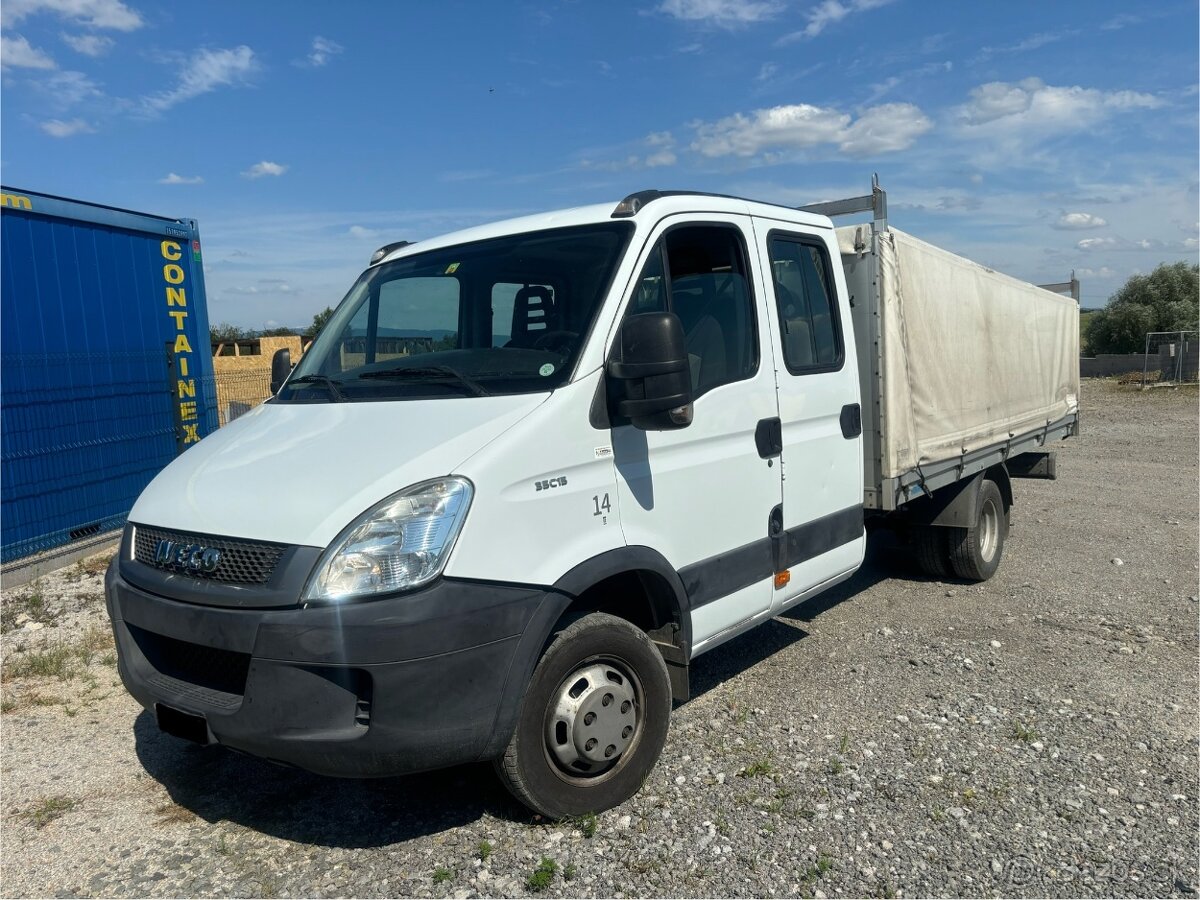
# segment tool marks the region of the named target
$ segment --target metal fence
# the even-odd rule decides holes
[[[0,558],[4,563],[120,527],[138,494],[177,453],[177,426],[164,351],[134,352],[3,355],[0,368]],[[202,406],[201,422],[214,422],[207,407]]]
[[[0,383],[0,563],[7,564],[41,552],[62,548],[122,526],[139,493],[183,448],[175,396],[177,382],[164,351],[3,355]],[[208,434],[262,403],[270,396],[270,373],[264,369],[249,369],[196,380],[201,435]]]
[[[1197,383],[1200,370],[1200,333],[1193,331],[1149,332],[1146,337],[1141,384],[1143,390],[1152,385],[1172,386]]]

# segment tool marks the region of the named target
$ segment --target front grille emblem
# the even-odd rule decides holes
[[[221,558],[222,552],[219,548],[206,547],[198,544],[163,539],[157,543],[154,560],[155,566],[182,572],[196,572],[211,573],[216,570]]]

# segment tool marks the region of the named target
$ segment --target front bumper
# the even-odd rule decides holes
[[[120,675],[131,694],[151,712],[159,705],[203,718],[199,738],[325,775],[356,777],[395,775],[474,761],[498,754],[510,735],[529,674],[544,639],[544,620],[557,614],[555,595],[536,588],[442,579],[412,594],[340,606],[266,609],[215,607],[177,601],[145,590],[125,579],[115,559],[106,578],[106,599],[116,639]]]

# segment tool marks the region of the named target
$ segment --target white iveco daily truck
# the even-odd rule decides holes
[[[1001,275],[887,227],[885,194],[876,185],[869,196],[803,210],[700,193],[647,191],[621,201],[501,222],[426,241],[382,247],[298,365],[276,359],[279,388],[272,399],[191,448],[163,471],[138,499],[105,584],[123,681],[167,733],[331,775],[379,777],[487,759],[519,800],[551,818],[609,808],[636,792],[664,747],[673,700],[687,700],[689,663],[700,654],[850,577],[863,562],[867,519],[902,525],[927,571],[976,581],[991,577],[1003,556],[1015,476],[1054,476],[1048,445],[1075,432],[1078,412],[1078,313],[1076,301]],[[828,215],[873,211],[868,223],[835,229]]]

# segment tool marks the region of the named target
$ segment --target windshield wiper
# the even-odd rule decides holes
[[[304,384],[318,384],[325,387],[336,402],[348,402],[348,398],[341,389],[342,382],[336,380],[321,374],[311,374],[296,378],[288,382],[289,385]]]
[[[432,377],[443,378],[449,377],[457,381],[476,396],[490,396],[490,392],[483,388],[478,382],[454,368],[444,365],[429,365],[413,367],[401,367],[381,370],[364,373],[357,377],[364,379],[381,378],[420,378],[427,379]]]

